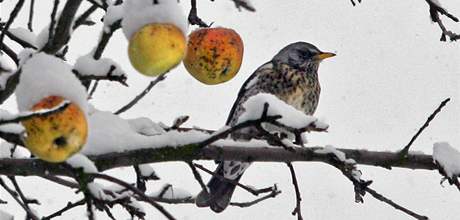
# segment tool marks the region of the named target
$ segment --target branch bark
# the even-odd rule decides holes
[[[323,148],[321,147],[295,148],[295,152],[287,151],[285,149],[266,146],[223,146],[211,145],[202,149],[198,143],[182,146],[172,147],[168,146],[156,148],[132,150],[129,151],[87,156],[95,163],[99,171],[102,171],[120,167],[130,166],[138,164],[164,162],[179,161],[202,160],[226,160],[260,162],[319,162],[330,163],[330,157],[325,154],[315,153],[314,151]],[[357,164],[376,166],[387,168],[394,167],[412,169],[437,170],[436,166],[431,155],[417,154],[410,154],[402,161],[399,152],[384,152],[352,149],[336,149],[345,153],[347,157],[355,160]],[[5,158],[0,160],[0,174],[3,175],[35,176],[56,175],[72,176],[65,164],[61,163],[50,163],[37,159],[13,159]]]

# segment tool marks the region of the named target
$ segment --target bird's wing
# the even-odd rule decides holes
[[[258,81],[258,77],[262,71],[259,71],[268,68],[273,68],[273,64],[271,60],[261,66],[252,73],[248,79],[244,82],[239,91],[236,99],[231,109],[226,122],[226,125],[230,125],[230,124],[236,115],[235,114],[238,107],[243,103],[240,102],[244,101],[243,98],[244,97],[246,98],[248,90],[254,86],[257,82]]]

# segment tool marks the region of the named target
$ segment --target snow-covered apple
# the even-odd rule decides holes
[[[132,65],[136,70],[145,75],[150,76],[157,76],[168,71],[178,65],[184,57],[186,44],[186,40],[184,35],[180,28],[172,24],[162,23],[153,23],[144,26],[133,35],[129,41],[128,55]]]
[[[26,120],[22,121],[22,123],[26,131],[25,145],[33,154],[43,160],[50,162],[62,162],[72,155],[80,151],[83,146],[86,142],[88,130],[88,126],[84,112],[75,103],[70,103],[64,110],[44,116],[36,116]],[[31,110],[34,111],[45,109],[50,109],[59,105],[65,100],[59,96],[48,96],[34,105]]]
[[[189,39],[184,64],[189,73],[195,78],[201,82],[210,85],[222,83],[231,79],[236,75],[240,68],[243,56],[243,43],[238,33],[231,29],[219,27],[215,28],[205,28],[197,29],[189,35]]]

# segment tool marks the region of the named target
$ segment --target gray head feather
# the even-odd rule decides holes
[[[308,62],[312,61],[312,58],[316,55],[320,54],[321,52],[317,47],[309,43],[305,42],[297,42],[288,45],[282,49],[273,57],[273,61],[287,64],[298,67],[303,66]]]

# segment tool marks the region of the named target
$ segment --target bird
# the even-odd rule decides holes
[[[242,115],[244,111],[243,103],[251,97],[260,93],[266,93],[271,94],[300,111],[308,115],[313,115],[318,105],[321,90],[318,78],[318,68],[321,61],[327,58],[335,56],[335,54],[330,52],[323,52],[311,43],[301,41],[289,44],[283,48],[269,61],[257,68],[243,84],[233,105],[226,121],[227,126],[235,126],[238,122],[238,118]],[[203,190],[197,196],[195,202],[198,207],[210,207],[212,211],[219,213],[225,210],[229,204],[236,185],[215,176],[213,176],[207,184],[208,191]],[[216,169],[215,174],[219,175],[231,180],[239,181],[243,174],[250,164],[249,162],[229,161],[220,161]],[[232,138],[239,140],[246,140],[250,137],[259,136],[257,128],[246,128],[232,134]]]

